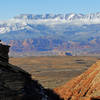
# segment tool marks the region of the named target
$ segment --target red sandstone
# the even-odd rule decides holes
[[[95,98],[99,100],[100,98],[100,61],[96,62],[96,64],[92,65],[89,69],[79,76],[75,78],[74,78],[70,81],[64,85],[60,87],[54,89],[54,90],[58,95],[65,100],[95,100]]]

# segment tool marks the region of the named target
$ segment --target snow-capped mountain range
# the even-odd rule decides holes
[[[69,14],[42,14],[44,15],[40,14],[42,15],[28,14],[22,14],[6,21],[0,21],[0,34],[6,33],[11,31],[15,31],[25,29],[32,29],[31,25],[30,27],[29,24],[32,25],[41,24],[48,25],[46,26],[52,27],[59,24],[63,24],[76,25],[91,24],[100,24],[100,13],[90,14],[78,14],[73,13]]]
[[[73,52],[75,53],[76,51],[74,50],[79,50],[76,52],[84,52],[82,51],[89,52],[100,52],[99,50],[100,46],[99,47],[100,39],[100,13],[90,14],[78,14],[73,13],[69,14],[43,14],[39,15],[31,14],[22,14],[12,18],[6,21],[0,21],[0,39],[9,44],[12,46],[12,51],[18,52],[43,51],[51,51],[56,49],[57,50],[64,51],[68,50]]]

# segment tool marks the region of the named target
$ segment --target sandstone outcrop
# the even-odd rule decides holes
[[[61,98],[64,98],[64,100],[100,100],[100,61],[97,61],[96,63],[92,65],[89,69],[79,76],[74,78],[64,85],[60,87],[54,89],[55,92],[59,95],[60,95]]]

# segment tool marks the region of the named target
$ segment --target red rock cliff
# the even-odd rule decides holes
[[[93,65],[89,68],[89,69],[79,76],[74,78],[70,81],[64,85],[53,90],[58,94],[59,94],[61,98],[64,98],[64,100],[100,100],[100,61],[98,61]]]

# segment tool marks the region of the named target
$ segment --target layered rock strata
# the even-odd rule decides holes
[[[64,100],[100,100],[100,60],[98,61],[89,68],[89,69],[79,76],[74,78],[70,81],[64,85],[53,90],[59,95],[60,95],[61,98],[64,98]]]

